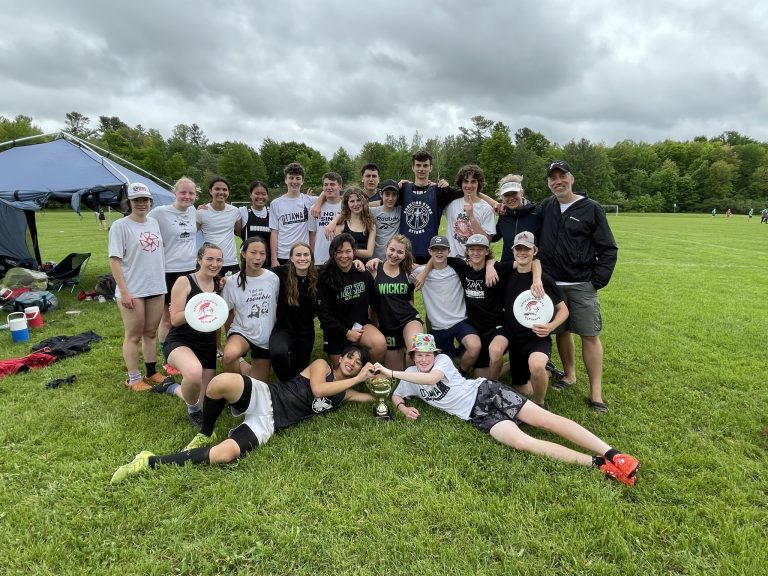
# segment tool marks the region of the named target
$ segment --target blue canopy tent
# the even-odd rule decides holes
[[[92,146],[73,136],[63,133],[57,139],[40,144],[18,145],[19,141],[0,144],[0,148],[9,145],[13,146],[0,152],[0,256],[18,260],[32,258],[41,263],[34,213],[51,201],[68,202],[79,215],[82,205],[92,209],[101,206],[111,206],[118,209],[127,184],[140,181],[149,187],[155,205],[171,204],[174,198],[172,192],[157,183],[149,173],[141,174],[126,167],[130,163],[115,156],[105,157],[96,152]]]

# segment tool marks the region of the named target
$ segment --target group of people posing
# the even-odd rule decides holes
[[[342,178],[332,171],[323,176],[323,191],[317,198],[303,193],[304,167],[293,162],[284,169],[287,192],[270,203],[267,185],[259,180],[250,186],[251,206],[238,208],[228,204],[229,183],[219,176],[209,183],[210,202],[195,209],[196,185],[185,177],[176,182],[174,204],[151,208],[151,194],[143,184],[128,185],[128,215],[110,228],[109,255],[125,330],[123,353],[128,372],[125,386],[134,391],[154,390],[180,396],[199,432],[182,452],[159,457],[145,451],[114,473],[113,482],[163,463],[224,463],[239,458],[279,431],[311,416],[338,408],[344,400],[373,401],[371,395],[354,387],[378,373],[400,380],[391,401],[407,418],[416,419],[420,411],[404,402],[411,396],[471,422],[508,446],[594,467],[629,486],[635,483],[638,460],[615,450],[580,425],[545,410],[552,333],[556,333],[564,372],[553,386],[564,389],[576,380],[572,331],[581,336],[583,355],[590,382],[589,407],[603,413],[609,409],[601,397],[602,351],[599,334],[602,325],[597,290],[608,283],[616,261],[617,248],[601,206],[572,189],[574,178],[566,162],[552,162],[546,175],[553,195],[539,207],[525,199],[521,176],[509,175],[500,181],[496,199],[484,194],[484,174],[477,165],[467,165],[458,172],[455,189],[445,181],[431,182],[432,157],[425,151],[413,155],[414,181],[379,180],[379,169],[370,163],[361,170],[363,186],[342,189]],[[188,300],[201,292],[220,292],[230,310],[222,352],[219,332],[199,333],[186,323],[184,311]],[[515,319],[511,303],[529,287],[536,297],[550,296],[556,310],[551,320],[526,328]],[[531,437],[519,429],[523,422],[551,431],[592,452],[587,454]],[[220,443],[214,432],[215,422],[227,404],[245,420]],[[158,337],[170,371],[181,374],[180,385],[158,373],[156,355]],[[319,318],[327,359],[311,359],[315,340],[315,317]],[[421,288],[427,319],[421,317],[412,300],[416,288]],[[506,351],[513,388],[500,383]],[[490,242],[503,239],[500,261],[494,259]],[[140,375],[138,346],[142,346],[146,375]],[[442,213],[446,213],[446,236],[438,235]],[[206,240],[198,250],[194,237],[199,229]],[[270,367],[280,383],[268,384]],[[215,376],[219,354],[223,373]]]

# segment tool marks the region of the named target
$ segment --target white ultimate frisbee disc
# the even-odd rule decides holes
[[[552,301],[547,294],[542,299],[538,299],[533,296],[530,290],[527,290],[518,295],[513,305],[513,312],[515,317],[520,324],[528,328],[532,328],[536,324],[544,324],[550,322],[554,313],[554,306]]]
[[[219,294],[203,292],[192,297],[187,303],[185,307],[185,318],[190,327],[200,332],[211,332],[216,330],[224,324],[229,314],[229,309],[224,299]]]

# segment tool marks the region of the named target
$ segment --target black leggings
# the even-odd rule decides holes
[[[279,381],[286,382],[298,374],[308,366],[314,346],[314,334],[303,336],[292,334],[287,329],[274,329],[271,334],[269,345],[272,367]]]

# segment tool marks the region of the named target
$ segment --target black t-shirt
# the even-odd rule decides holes
[[[419,317],[418,312],[412,305],[414,286],[409,283],[407,275],[400,269],[396,277],[392,278],[385,273],[382,265],[378,270],[375,280],[375,287],[377,295],[375,308],[377,315],[380,329],[389,332],[400,329],[409,321]]]
[[[166,343],[182,343],[194,350],[203,350],[207,348],[214,350],[216,346],[216,332],[198,332],[186,322],[178,326],[172,326],[166,338]],[[191,298],[203,292],[196,281],[194,274],[186,275],[190,285],[190,293],[188,294],[186,302],[188,303]]]
[[[375,296],[374,291],[373,279],[368,272],[359,272],[352,267],[348,272],[337,271],[341,277],[341,288],[335,292],[328,283],[327,270],[321,273],[318,291],[318,315],[323,331],[328,334],[344,337],[356,322],[362,325],[369,323],[369,306]],[[336,266],[332,262],[326,266]]]
[[[486,332],[502,325],[503,295],[501,280],[511,266],[504,263],[494,263],[500,278],[500,282],[492,287],[487,286],[485,281],[486,271],[485,266],[480,270],[474,270],[464,259],[449,257],[447,263],[456,271],[463,288],[467,312],[467,316],[474,326],[482,333]]]
[[[283,329],[300,336],[307,336],[314,335],[314,318],[317,312],[317,305],[316,296],[309,296],[309,281],[307,277],[298,277],[298,289],[299,293],[298,306],[289,305],[286,292],[286,280],[288,273],[288,265],[273,267],[272,271],[280,278],[280,288],[277,301],[275,329]]]
[[[274,427],[276,432],[283,430],[315,415],[334,410],[340,406],[345,396],[344,390],[331,397],[315,397],[312,392],[309,379],[299,374],[285,383],[273,384],[267,384],[272,400]],[[326,377],[327,382],[333,381],[333,373],[331,370]]]
[[[520,273],[515,269],[505,276],[504,283],[504,326],[505,332],[510,342],[524,341],[536,336],[531,329],[521,325],[514,316],[513,307],[515,300],[519,294],[530,289],[533,279],[533,272]],[[556,307],[562,300],[562,296],[553,279],[545,273],[542,273],[542,282],[545,292],[550,298]]]

